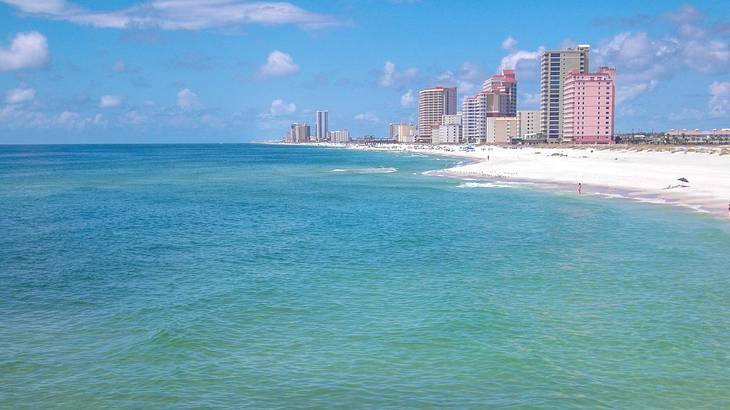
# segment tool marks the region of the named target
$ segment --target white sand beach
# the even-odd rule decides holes
[[[477,178],[491,181],[553,183],[565,188],[577,190],[578,183],[582,183],[582,195],[616,195],[647,202],[687,207],[700,212],[708,212],[725,217],[730,217],[730,147],[697,147],[611,146],[559,147],[528,147],[478,146],[470,153],[459,146],[432,146],[401,144],[387,144],[371,146],[349,144],[347,148],[358,149],[414,152],[433,155],[445,155],[471,159],[468,164],[434,172],[430,174],[462,178]]]

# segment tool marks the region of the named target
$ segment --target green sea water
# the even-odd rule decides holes
[[[422,171],[445,168],[456,160],[401,154],[245,144],[241,145],[89,146],[0,146],[0,408],[730,408],[730,230],[726,221],[680,209],[537,189],[482,185],[422,175]]]

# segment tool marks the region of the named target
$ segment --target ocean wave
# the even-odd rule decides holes
[[[490,182],[466,182],[456,186],[459,188],[515,188],[515,186],[510,184],[502,184]]]
[[[345,169],[339,168],[330,170],[329,172],[347,173],[360,174],[381,174],[394,173],[398,171],[398,169],[393,167],[371,167],[369,168],[357,168]]]

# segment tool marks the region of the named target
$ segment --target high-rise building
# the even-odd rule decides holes
[[[307,124],[295,123],[291,124],[289,136],[288,141],[295,143],[302,143],[310,141],[310,126]]]
[[[316,128],[315,137],[316,141],[326,141],[329,135],[328,122],[328,111],[316,111]]]
[[[589,69],[589,61],[590,45],[578,45],[576,49],[572,49],[553,51],[543,51],[541,59],[541,121],[542,133],[548,142],[560,142],[563,137],[563,117],[564,109],[563,96],[566,77],[569,71],[576,70],[580,73],[587,73]]]
[[[445,115],[443,118],[442,123],[439,127],[432,129],[432,136],[431,143],[435,145],[442,144],[457,144],[461,142],[463,138],[462,135],[462,116],[458,113],[453,115]]]
[[[511,142],[511,139],[519,136],[519,121],[517,117],[488,117],[486,120],[486,142],[490,144],[506,144]]]
[[[397,124],[395,128],[395,140],[400,143],[414,143],[417,135],[417,129],[415,125],[411,124],[405,124]]]
[[[422,90],[419,91],[419,104],[418,133],[417,142],[431,143],[431,130],[441,125],[444,115],[449,115],[456,114],[456,97],[457,91],[456,87],[443,87],[439,86]]]
[[[345,130],[336,130],[338,131],[333,131],[329,132],[329,136],[328,137],[330,141],[330,142],[337,143],[346,143],[350,141],[351,140],[350,133],[349,131]]]
[[[475,95],[466,97],[462,104],[462,125],[463,141],[469,143],[487,143],[486,130],[486,119],[490,117],[512,117],[516,116],[517,96],[517,82],[514,70],[502,70],[502,72],[491,77],[483,83],[481,91]]]
[[[483,93],[479,93],[473,96],[468,96],[464,98],[462,105],[462,134],[464,142],[472,144],[484,142],[485,134],[485,127],[487,99],[487,95]]]
[[[398,140],[398,127],[401,125],[398,123],[390,123],[389,126],[389,139],[393,141]]]
[[[574,70],[568,72],[565,83],[564,93],[563,140],[579,144],[607,144],[613,142],[615,95],[615,68],[601,67],[599,71],[584,73]]]
[[[516,115],[517,103],[517,82],[514,70],[507,69],[498,74],[494,75],[488,79],[483,83],[481,92],[495,96],[490,99],[491,105],[488,109],[488,116],[511,117]]]
[[[519,123],[519,136],[522,137],[535,136],[541,132],[541,115],[540,111],[536,110],[523,110],[521,111],[517,111],[517,116]]]

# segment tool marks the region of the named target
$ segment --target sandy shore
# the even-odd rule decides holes
[[[730,218],[728,210],[730,202],[730,149],[726,147],[644,147],[640,146],[582,147],[523,147],[477,146],[474,151],[466,151],[460,146],[437,146],[398,144],[371,146],[349,144],[345,147],[352,149],[412,152],[434,155],[444,155],[470,159],[467,164],[447,169],[429,172],[431,174],[466,179],[476,179],[504,183],[532,182],[539,185],[554,184],[560,188],[577,190],[578,183],[582,183],[582,193],[625,197],[645,202],[687,207],[699,212],[706,212]],[[319,144],[327,146],[344,146],[335,144]],[[681,177],[690,182],[682,182]]]

